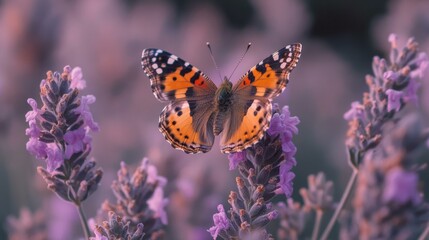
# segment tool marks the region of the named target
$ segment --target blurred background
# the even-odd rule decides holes
[[[237,172],[228,170],[227,156],[220,153],[218,142],[208,154],[189,155],[173,149],[158,130],[158,117],[164,105],[156,100],[151,91],[149,80],[142,71],[140,61],[142,49],[151,47],[165,49],[188,61],[208,75],[217,84],[221,82],[204,43],[211,41],[214,56],[223,74],[229,76],[249,41],[253,45],[231,79],[234,83],[252,66],[287,44],[300,42],[304,45],[301,60],[292,74],[287,90],[273,102],[289,106],[292,113],[300,118],[299,133],[294,142],[298,146],[294,199],[300,200],[299,189],[307,185],[307,176],[323,170],[334,183],[335,195],[339,199],[351,171],[345,158],[344,137],[348,126],[342,117],[352,101],[360,100],[366,88],[364,76],[372,71],[371,62],[374,55],[385,56],[389,48],[387,40],[389,33],[396,32],[402,45],[411,35],[416,38],[421,48],[429,52],[429,0],[384,0],[380,1],[302,0],[216,0],[112,1],[0,0],[0,187],[2,192],[0,200],[0,239],[6,239],[5,224],[7,215],[17,216],[21,208],[26,206],[33,212],[40,208],[48,216],[49,234],[52,239],[76,239],[82,236],[78,216],[73,206],[59,199],[46,188],[46,184],[36,172],[36,166],[45,164],[26,153],[25,114],[31,108],[26,104],[27,98],[35,98],[40,103],[38,86],[48,70],[61,71],[65,65],[81,66],[88,87],[81,94],[94,94],[98,100],[91,107],[95,119],[99,124],[102,131],[93,135],[93,148],[92,155],[103,169],[105,174],[100,187],[84,205],[88,217],[93,217],[104,199],[114,199],[110,187],[122,160],[134,168],[146,156],[169,181],[166,191],[170,201],[167,211],[169,220],[166,239],[211,239],[206,230],[213,224],[212,217],[218,203],[226,203],[229,191],[236,190],[235,179]],[[429,105],[428,82],[423,83],[420,109],[428,116]],[[285,201],[280,196],[276,201]]]

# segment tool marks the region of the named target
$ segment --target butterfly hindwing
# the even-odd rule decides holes
[[[271,100],[282,92],[285,88],[288,82],[290,73],[295,68],[300,56],[302,47],[300,43],[287,46],[274,53],[249,70],[233,87],[234,103],[232,107],[232,114],[229,115],[230,119],[226,119],[226,122],[221,142],[221,146],[222,152],[232,152],[241,151],[250,146],[258,142],[263,136],[269,125],[271,117]]]
[[[158,49],[144,49],[142,55],[142,67],[150,79],[153,93],[160,101],[167,101],[171,102],[163,109],[159,119],[159,129],[163,134],[168,142],[175,148],[182,150],[188,153],[206,152],[210,150],[213,144],[214,138],[212,123],[212,115],[214,110],[213,101],[217,86],[198,69],[187,62],[165,51]]]
[[[159,128],[167,140],[174,148],[182,150],[187,153],[191,153],[208,152],[212,147],[214,140],[212,117],[213,108],[209,102],[201,103],[196,109],[192,109],[192,106],[186,101],[177,101],[170,104],[165,107],[160,116],[159,123]]]
[[[263,137],[265,132],[268,128],[271,117],[271,101],[255,99],[249,100],[236,101],[235,104],[231,111],[230,117],[225,120],[224,131],[222,135],[220,144],[222,153],[239,152],[259,141]]]

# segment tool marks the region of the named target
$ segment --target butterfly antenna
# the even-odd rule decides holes
[[[244,57],[248,51],[251,45],[251,42],[249,42],[245,51],[237,64],[231,74],[229,78],[230,80],[233,75],[235,71],[244,58]]]
[[[214,58],[210,43],[208,41],[206,44],[210,52],[210,55],[213,62],[217,70],[221,81],[222,81],[222,75],[218,66]]]

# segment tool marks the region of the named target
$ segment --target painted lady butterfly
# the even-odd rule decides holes
[[[195,67],[174,55],[159,49],[144,49],[142,53],[142,67],[151,81],[151,88],[156,98],[169,104],[163,109],[159,119],[159,128],[167,140],[174,148],[182,150],[187,153],[208,152],[212,147],[215,135],[222,133],[220,144],[222,153],[238,152],[258,142],[263,136],[269,125],[272,109],[271,100],[282,92],[285,88],[291,72],[295,67],[301,54],[302,44],[296,43],[285,47],[274,53],[252,68],[234,85],[226,77],[219,88],[205,75]]]

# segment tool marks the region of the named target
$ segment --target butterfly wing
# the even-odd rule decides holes
[[[263,137],[264,133],[268,128],[271,117],[271,100],[283,92],[289,80],[289,76],[291,72],[296,66],[301,54],[302,44],[297,43],[285,47],[274,53],[249,70],[233,87],[233,93],[234,99],[230,118],[225,121],[224,132],[221,141],[221,151],[226,153],[240,151],[256,143]]]
[[[169,103],[163,110],[160,116],[159,123],[159,128],[167,140],[173,147],[184,151],[188,153],[206,152],[210,150],[213,144],[214,138],[212,123],[214,107],[213,102],[214,96],[217,88],[215,84],[199,70],[187,62],[165,51],[158,49],[144,49],[142,55],[142,66],[145,72],[150,79],[152,90],[156,98]]]

